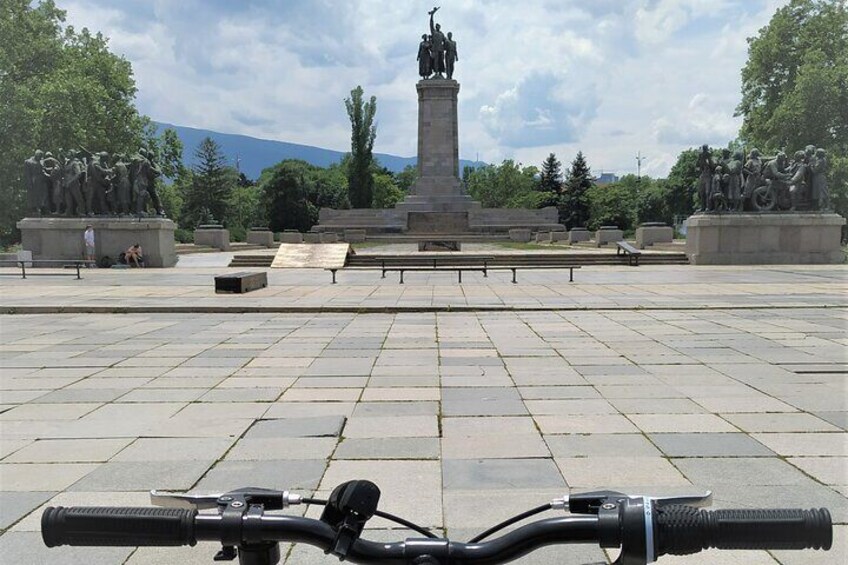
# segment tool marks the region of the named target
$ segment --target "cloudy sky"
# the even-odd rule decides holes
[[[527,164],[538,164],[552,151],[567,163],[581,149],[595,172],[635,173],[637,151],[644,155],[643,172],[663,177],[682,149],[706,143],[722,146],[735,136],[740,120],[732,115],[740,97],[740,70],[748,56],[746,38],[757,33],[784,0],[442,0],[436,21],[458,41],[459,60],[455,77],[460,83],[460,156],[495,163],[509,157]],[[157,121],[342,150],[349,149],[349,124],[342,101],[358,83],[378,100],[376,151],[406,156],[416,154],[416,53],[421,34],[427,32],[432,1],[410,0],[57,0],[73,26],[99,30],[111,38],[111,49],[131,60],[137,80],[139,110]]]

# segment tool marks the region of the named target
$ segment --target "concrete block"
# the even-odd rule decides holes
[[[165,218],[95,218],[26,218],[16,223],[22,234],[22,247],[31,253],[31,260],[80,260],[84,258],[84,248],[83,235],[87,225],[92,225],[95,231],[95,254],[98,260],[106,255],[115,261],[119,254],[138,242],[143,249],[146,267],[173,267],[177,260],[174,237],[176,226],[172,220]]]
[[[567,241],[569,237],[568,233],[564,231],[552,231],[550,234],[550,242],[563,241]]]
[[[337,243],[339,240],[338,234],[335,232],[322,232],[320,238],[321,243]]]
[[[790,213],[696,214],[687,220],[688,231],[686,249],[692,264],[729,265],[776,264],[809,264],[842,263],[844,258],[840,248],[841,228],[847,221],[836,213],[805,213]]]
[[[673,242],[674,232],[673,228],[665,225],[650,225],[644,224],[636,229],[636,247],[643,250],[646,246],[650,246],[656,243],[669,243]]]
[[[526,229],[521,228],[517,229],[509,229],[509,237],[511,241],[520,242],[526,243],[531,241],[531,229]]]
[[[287,230],[282,232],[280,236],[280,243],[303,243],[303,234],[295,230]]]
[[[579,242],[592,240],[594,236],[593,232],[592,232],[585,228],[574,228],[568,232],[567,240],[569,244],[573,244]]]
[[[549,243],[551,240],[551,232],[541,231],[536,233],[535,238],[536,243]]]
[[[200,246],[208,246],[216,248],[222,251],[230,251],[230,235],[228,230],[224,228],[215,226],[200,226],[194,233],[194,244]]]
[[[600,247],[612,242],[615,242],[623,240],[623,231],[614,226],[601,226],[599,230],[596,231],[595,236],[595,243],[596,247]]]
[[[418,242],[418,252],[448,252],[461,251],[461,242],[453,240],[427,240]]]
[[[265,246],[270,248],[275,246],[274,239],[274,234],[266,228],[253,228],[247,232],[247,243],[252,244]]]
[[[366,229],[345,229],[344,232],[344,240],[348,243],[360,243],[365,242],[366,238]]]
[[[308,232],[303,235],[303,239],[304,243],[321,243],[321,234],[316,232]]]

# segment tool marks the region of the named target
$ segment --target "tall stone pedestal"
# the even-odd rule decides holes
[[[744,213],[740,214],[698,214],[688,217],[686,251],[692,264],[701,265],[801,264],[820,264],[841,263],[845,260],[840,244],[842,227],[846,222],[845,218],[834,213]]]
[[[22,231],[22,248],[32,252],[33,259],[64,260],[79,260],[84,258],[85,254],[83,235],[87,225],[92,225],[95,232],[95,253],[98,260],[107,255],[115,262],[120,254],[136,243],[140,244],[144,253],[145,265],[149,267],[173,267],[177,261],[174,237],[175,225],[173,220],[162,218],[52,218],[25,218],[17,223],[17,227]]]
[[[458,121],[458,104],[459,82],[447,79],[428,79],[417,82],[418,104],[418,178],[407,197],[390,210],[372,210],[368,209],[340,210],[320,209],[318,231],[338,231],[355,228],[376,234],[400,233],[407,234],[441,234],[508,233],[511,228],[523,228],[548,231],[562,228],[557,223],[557,211],[554,207],[541,210],[482,208],[481,204],[464,193],[459,174]]]

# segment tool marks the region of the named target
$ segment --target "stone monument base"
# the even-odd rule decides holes
[[[22,231],[22,248],[31,252],[34,260],[42,259],[51,260],[79,260],[84,258],[85,254],[83,235],[87,225],[91,225],[95,232],[95,254],[98,261],[106,255],[115,263],[120,254],[136,243],[141,244],[146,267],[173,267],[177,261],[174,236],[175,225],[172,220],[164,218],[148,218],[92,217],[71,218],[49,217],[47,218],[25,218],[17,223],[17,227]]]
[[[844,255],[841,249],[841,229],[847,220],[836,213],[811,213],[776,213],[698,214],[688,217],[686,251],[691,263],[697,265],[805,264],[831,264],[844,262]]]

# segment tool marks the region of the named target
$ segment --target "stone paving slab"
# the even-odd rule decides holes
[[[711,488],[717,507],[827,506],[838,524],[835,550],[828,554],[777,552],[720,552],[691,559],[663,558],[658,563],[844,563],[848,525],[848,371],[835,349],[844,350],[848,313],[844,308],[777,308],[755,301],[759,308],[364,313],[38,314],[0,316],[0,505],[3,521],[0,549],[11,562],[98,563],[207,562],[209,548],[192,553],[181,550],[49,551],[38,542],[39,513],[44,504],[145,504],[147,489],[168,487],[210,492],[252,484],[326,495],[338,482],[352,478],[371,478],[382,487],[384,509],[466,538],[499,519],[572,491],[596,487],[659,492]],[[604,563],[609,557],[598,549],[580,545],[573,554],[550,548],[520,563]],[[330,563],[322,553],[295,546],[287,563]],[[377,530],[386,539],[404,538],[405,532]],[[433,304],[441,289],[421,286]]]
[[[87,270],[83,280],[43,277],[24,280],[9,276],[0,277],[0,312],[185,312],[285,312],[389,310],[398,311],[476,309],[554,309],[717,308],[840,306],[848,306],[848,269],[843,265],[802,266],[699,267],[670,265],[637,267],[591,266],[581,269],[575,283],[568,283],[568,270],[533,270],[520,273],[520,284],[511,284],[509,273],[495,271],[488,278],[469,272],[458,286],[448,275],[420,273],[401,286],[391,279],[381,279],[376,271],[341,272],[339,285],[330,285],[329,274],[311,269],[266,269],[270,286],[244,295],[215,295],[212,279],[223,269],[191,269]],[[8,269],[0,269],[0,275],[13,272]]]

